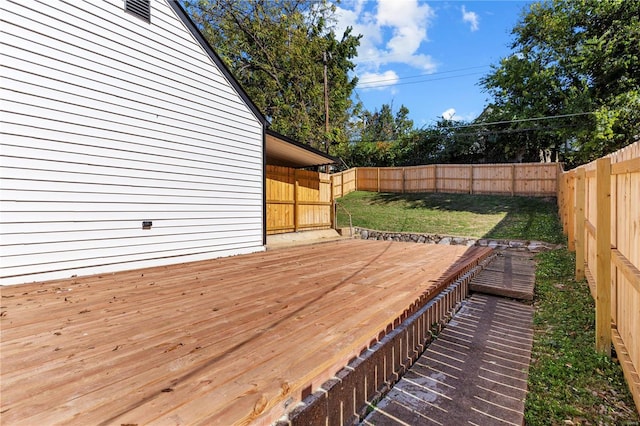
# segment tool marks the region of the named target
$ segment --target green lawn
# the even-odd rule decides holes
[[[338,224],[342,227],[350,226],[347,212],[351,214],[354,226],[382,231],[423,233],[481,238],[537,240],[553,243],[562,243],[564,239],[557,218],[557,207],[554,199],[543,198],[434,193],[414,193],[406,194],[366,192],[358,191],[338,199]]]
[[[529,391],[526,401],[525,420],[527,425],[639,425],[640,421],[619,364],[614,360],[595,352],[595,305],[586,282],[574,280],[575,256],[564,248],[537,255],[534,326],[534,340],[528,385]]]

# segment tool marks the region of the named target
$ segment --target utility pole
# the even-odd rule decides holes
[[[324,143],[325,147],[325,152],[329,153],[329,148],[326,137],[327,139],[329,132],[329,106],[328,89],[327,66],[327,51],[323,52],[324,72],[324,92],[325,114],[325,131],[326,135]]]

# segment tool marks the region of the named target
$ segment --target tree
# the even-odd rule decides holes
[[[356,65],[350,60],[355,57],[360,36],[352,36],[350,27],[338,40],[332,26],[335,6],[325,0],[310,2],[299,0],[185,0],[186,8],[207,39],[222,58],[256,105],[271,122],[271,128],[283,134],[321,149],[328,149],[330,143],[337,143],[346,139],[346,127],[353,107],[351,95],[357,83],[357,78],[351,78],[347,75]],[[323,75],[325,64],[327,69],[329,101],[329,132],[325,131],[324,81]]]
[[[545,121],[522,121],[508,127],[519,136],[503,141],[514,146],[528,146],[526,156],[531,156],[531,150],[564,157],[567,161],[584,162],[596,158],[632,142],[640,132],[640,2],[628,2],[613,0],[555,0],[532,4],[512,31],[514,38],[512,55],[504,59],[480,82],[494,98],[491,118],[497,120],[519,120],[537,117],[566,117]]]
[[[413,122],[409,117],[409,109],[403,104],[394,116],[392,104],[383,104],[380,110],[369,111],[360,107],[356,109],[356,119],[351,122],[350,129],[350,139],[349,143],[341,144],[337,152],[349,166],[395,166],[401,161],[402,149],[413,129]]]

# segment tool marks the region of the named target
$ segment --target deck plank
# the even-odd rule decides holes
[[[2,370],[1,374],[2,420],[8,424],[147,424],[183,424],[187,423],[228,424],[268,423],[279,417],[310,389],[315,390],[398,318],[447,272],[459,268],[481,255],[487,249],[373,241],[348,240],[193,263],[0,288],[2,296],[1,341]]]

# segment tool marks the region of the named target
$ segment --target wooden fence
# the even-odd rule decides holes
[[[432,165],[405,167],[367,168],[356,168],[331,175],[333,184],[333,196],[337,198],[357,190],[379,192],[430,192],[484,194],[496,194],[538,196],[556,196],[559,167],[558,163],[518,163],[516,164],[448,165]]]
[[[333,213],[330,175],[311,171],[293,169],[285,167],[266,165],[266,198],[267,234],[294,232],[301,230],[328,229],[332,227]]]
[[[582,279],[586,277],[596,304],[596,349],[609,355],[613,343],[638,410],[640,410],[640,302],[640,142],[636,142],[620,151],[570,171],[562,173],[559,180],[558,195],[559,208],[564,230],[568,237],[569,248],[576,251],[576,279]]]

